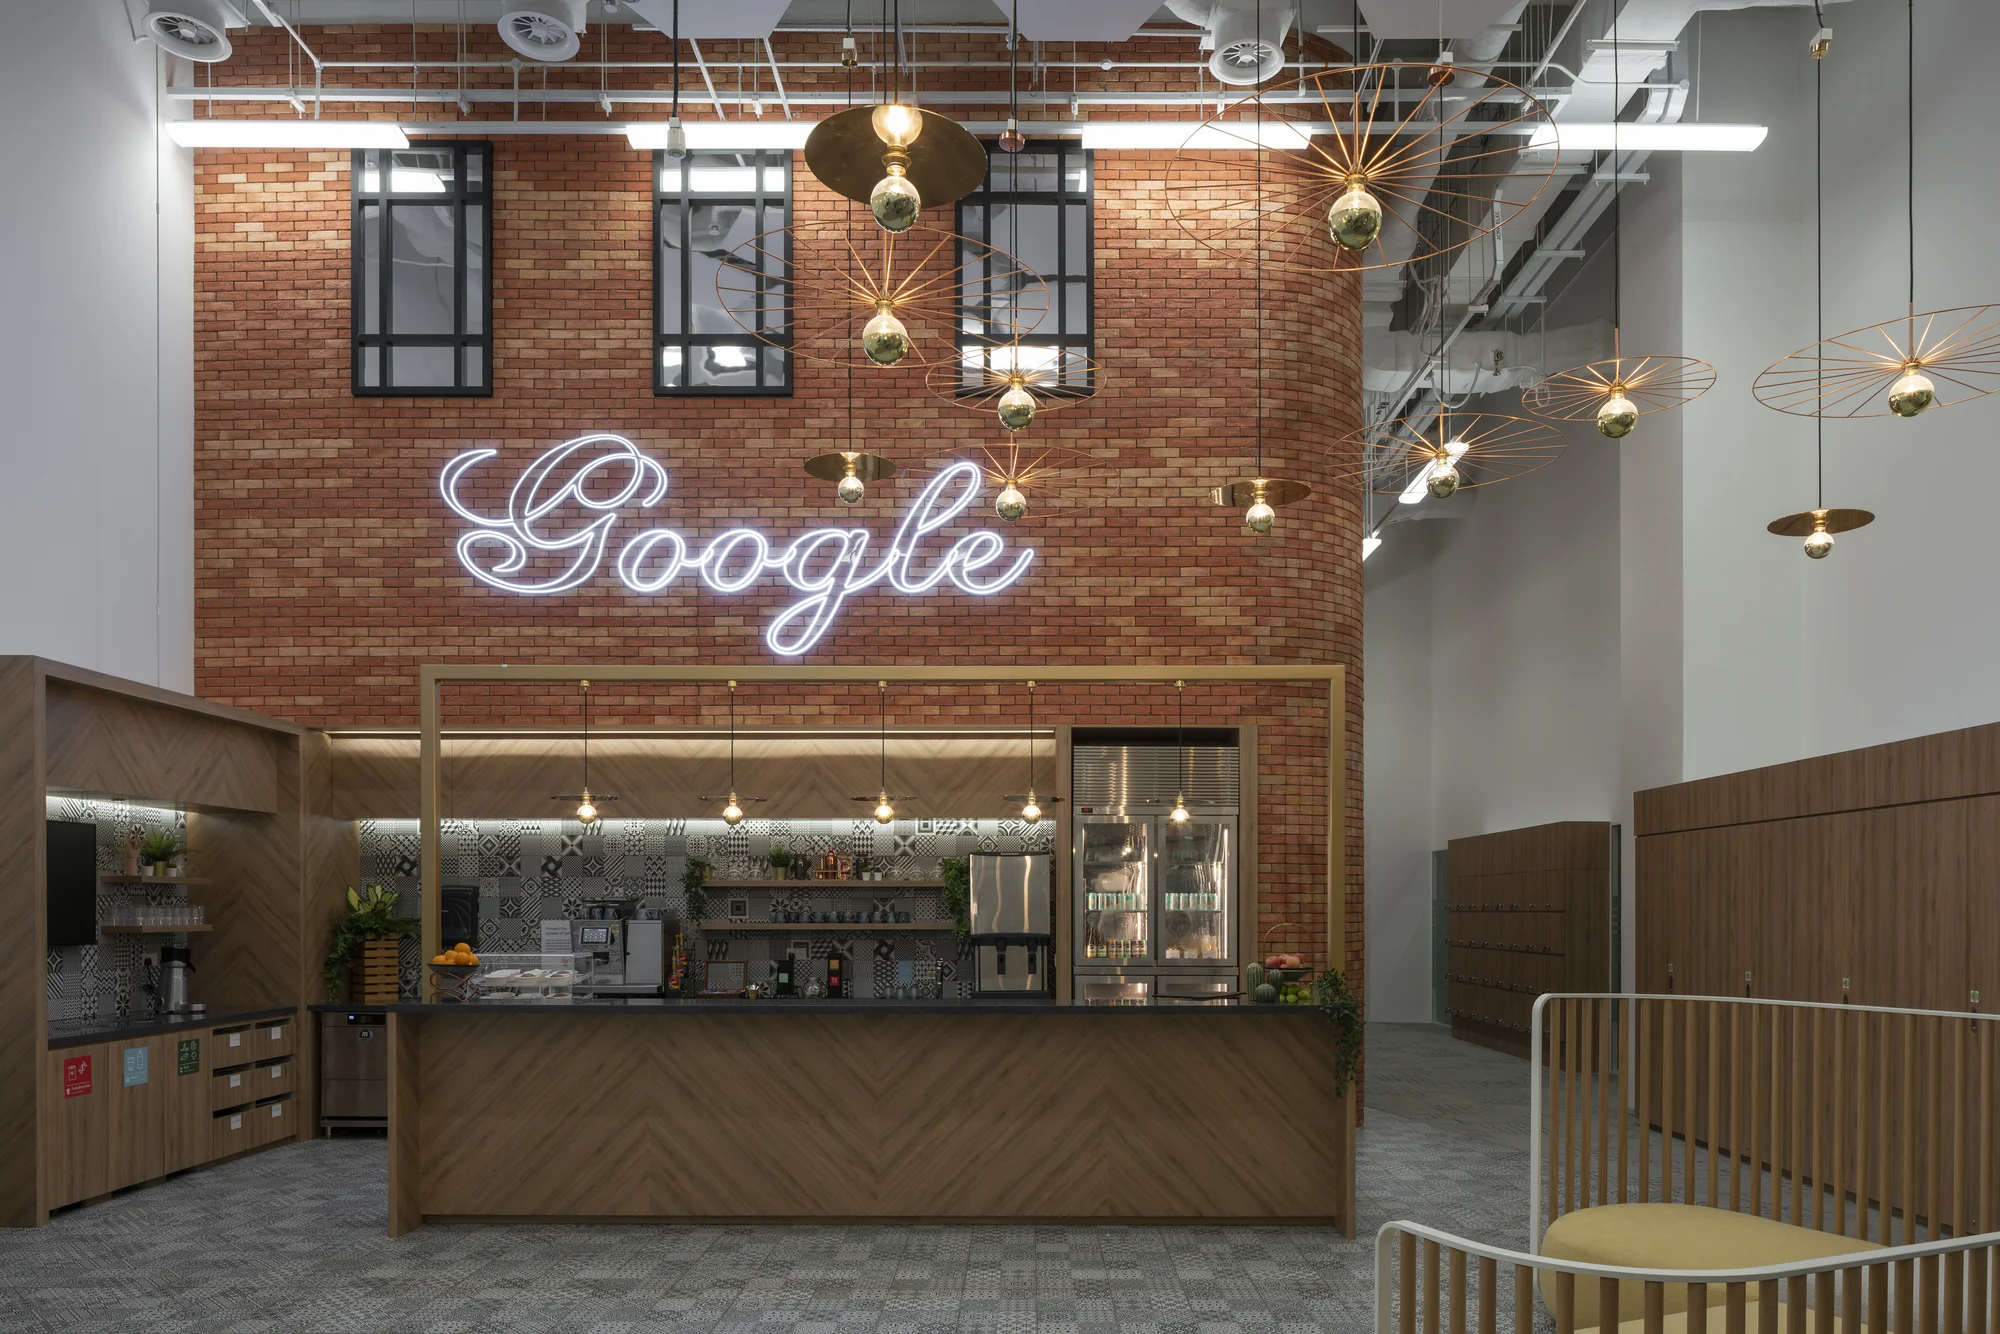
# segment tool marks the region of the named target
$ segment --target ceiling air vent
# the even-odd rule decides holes
[[[147,7],[144,29],[145,37],[170,54],[200,63],[215,63],[228,60],[233,48],[226,29],[247,25],[242,15],[222,0],[154,0]]]
[[[1261,0],[1168,0],[1167,6],[1178,18],[1204,28],[1200,49],[1209,51],[1209,71],[1225,84],[1242,86],[1259,83],[1281,72],[1284,63],[1283,42],[1296,17],[1297,5]]]
[[[528,0],[509,6],[499,20],[499,31],[506,44],[519,55],[542,62],[560,62],[570,60],[578,53],[585,24],[585,0]]]

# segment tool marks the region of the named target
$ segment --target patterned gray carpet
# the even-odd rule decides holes
[[[1434,1027],[1372,1025],[1369,1032],[1369,1110],[1360,1142],[1357,1240],[1309,1228],[429,1225],[397,1241],[385,1236],[385,1151],[380,1138],[348,1138],[293,1146],[184,1176],[60,1214],[47,1229],[0,1233],[0,1331],[411,1331],[426,1334],[638,1334],[1289,1334],[1372,1329],[1373,1232],[1382,1222],[1407,1217],[1491,1241],[1520,1244],[1525,1231],[1527,1065],[1453,1040]]]

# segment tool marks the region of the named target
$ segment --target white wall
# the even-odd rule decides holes
[[[1812,425],[1758,405],[1751,386],[1763,367],[1814,339],[1811,8],[1785,7],[1708,13],[1683,37],[1700,59],[1699,120],[1767,124],[1769,139],[1752,155],[1655,156],[1624,200],[1624,339],[1627,352],[1680,350],[1716,365],[1718,386],[1681,412],[1650,418],[1620,447],[1581,434],[1558,465],[1485,494],[1469,519],[1392,527],[1366,568],[1370,995],[1380,1019],[1428,1018],[1429,876],[1410,867],[1451,838],[1561,818],[1624,822],[1629,924],[1631,793],[1647,787],[2000,720],[2000,617],[1991,612],[1991,518],[2000,470],[1991,427],[2000,399],[1939,409],[1911,423],[1891,418],[1827,424],[1825,504],[1873,509],[1880,517],[1816,563],[1764,525],[1815,503]],[[1902,0],[1851,0],[1827,8],[1835,43],[1824,67],[1827,153],[1826,333],[1836,333],[1902,313],[1906,299]],[[1917,15],[1918,309],[2000,300],[2000,259],[1986,234],[2000,201],[2000,96],[1984,68],[2000,45],[2000,8],[1986,0],[1925,0]],[[1549,316],[1557,324],[1602,314],[1583,280]],[[1413,725],[1410,680],[1427,681],[1432,701],[1420,728]]]
[[[160,143],[155,48],[134,43],[125,8],[109,0],[80,3],[15,3],[8,7],[9,40],[0,61],[0,162],[6,163],[8,203],[0,212],[0,318],[0,445],[8,470],[0,495],[0,564],[12,577],[0,583],[0,652],[37,654],[176,689],[192,689],[192,194],[190,154]]]

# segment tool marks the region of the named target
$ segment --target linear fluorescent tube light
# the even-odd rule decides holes
[[[1364,562],[1382,545],[1382,539],[1378,536],[1364,536],[1361,540],[1361,558]]]
[[[401,127],[393,122],[376,121],[199,119],[165,122],[164,133],[177,145],[188,148],[297,148],[316,149],[365,148],[408,148],[410,142]]]
[[[749,150],[801,150],[817,122],[800,120],[767,122],[715,121],[682,122],[686,143],[691,150],[714,151]],[[627,123],[624,129],[631,147],[636,150],[647,151],[665,149],[669,125],[664,121]]]
[[[1543,123],[1535,129],[1529,141],[1528,150],[1603,151],[1616,147],[1621,150],[1747,152],[1756,149],[1769,133],[1766,126],[1746,124],[1650,123],[1557,123],[1553,125]]]
[[[1307,131],[1289,122],[1272,122],[1259,126],[1252,122],[1132,121],[1128,122],[1088,122],[1081,129],[1081,146],[1086,149],[1129,150],[1199,149],[1248,150],[1261,147],[1285,150],[1303,150],[1309,143]]]

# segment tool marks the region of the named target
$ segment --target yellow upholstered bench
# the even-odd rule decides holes
[[[1632,1203],[1591,1207],[1561,1216],[1545,1232],[1540,1253],[1547,1258],[1621,1267],[1707,1271],[1756,1268],[1879,1249],[1877,1243],[1815,1231],[1749,1214],[1704,1206],[1669,1203]],[[1600,1326],[1597,1283],[1579,1278],[1575,1285],[1575,1327],[1591,1330]],[[1618,1322],[1644,1319],[1644,1288],[1637,1282],[1620,1284]],[[1664,1294],[1666,1312],[1684,1312],[1688,1303],[1685,1284],[1666,1284]],[[1552,1312],[1555,1307],[1555,1275],[1541,1273],[1542,1298]],[[1712,1284],[1707,1291],[1709,1306],[1720,1306],[1726,1301],[1726,1288]]]

